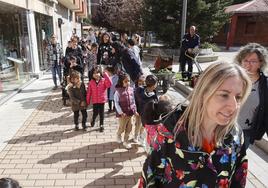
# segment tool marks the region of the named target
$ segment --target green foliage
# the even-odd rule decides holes
[[[238,4],[250,1],[248,0],[234,0],[233,4]]]
[[[216,52],[220,51],[220,49],[215,43],[203,42],[205,43],[201,43],[200,48],[204,49],[211,48],[212,48],[213,51]]]
[[[179,37],[181,37],[177,34],[180,32],[180,27],[178,21],[179,21],[180,13],[179,9],[180,11],[181,5],[180,0],[144,0],[144,9],[142,17],[143,17],[143,21],[145,30],[149,31],[153,31],[156,33],[156,37],[161,40],[164,41],[167,46],[178,46],[179,42]]]
[[[181,25],[181,14],[182,10],[183,2],[182,0],[144,0],[144,7],[143,16],[144,26],[146,30],[154,31],[157,38],[165,42],[166,45],[175,47],[179,45]],[[221,28],[229,19],[229,15],[224,13],[224,8],[232,4],[234,0],[227,0],[223,1],[219,0],[188,0],[187,9],[187,32],[190,25],[196,25],[200,36],[202,41],[209,41],[218,33]]]

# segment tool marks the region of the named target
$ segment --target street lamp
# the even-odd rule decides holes
[[[187,0],[183,0],[183,5],[182,14],[182,18],[181,33],[181,42],[185,33],[186,27],[186,23],[187,9]]]

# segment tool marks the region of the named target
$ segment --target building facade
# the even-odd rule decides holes
[[[58,40],[64,49],[66,48],[68,42],[73,34],[81,36],[81,23],[83,18],[88,16],[87,9],[88,7],[87,0],[0,0],[0,100],[12,92],[20,87],[28,81],[34,76],[39,76],[43,71],[48,69],[49,66],[46,60],[46,46],[50,37],[53,33],[57,35]]]
[[[266,0],[254,0],[248,2],[234,5],[227,7],[225,11],[226,13],[230,14],[230,23],[226,24],[221,30],[217,36],[212,40],[217,43],[226,45],[227,50],[232,46],[239,46],[244,45],[250,42],[256,42],[268,47],[268,34],[267,36],[268,28],[268,5]]]

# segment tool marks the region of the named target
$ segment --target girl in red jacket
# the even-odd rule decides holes
[[[99,65],[94,67],[93,66],[92,72],[91,79],[88,84],[87,95],[86,99],[87,101],[88,106],[89,105],[91,100],[92,100],[93,108],[93,115],[91,123],[91,127],[94,127],[95,123],[95,121],[98,115],[100,116],[100,132],[104,132],[104,126],[103,128],[104,122],[104,107],[105,103],[107,100],[107,90],[111,85],[112,84],[111,80],[106,72],[103,72],[103,68]]]

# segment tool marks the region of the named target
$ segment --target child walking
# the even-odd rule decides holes
[[[87,107],[86,100],[86,91],[84,83],[81,80],[81,76],[79,72],[77,71],[72,71],[70,75],[70,82],[67,86],[67,91],[69,95],[71,102],[71,106],[72,110],[74,113],[74,118],[75,130],[79,130],[78,122],[79,116],[79,111],[81,111],[82,115],[82,126],[83,130],[86,130],[87,110],[86,112]]]
[[[117,85],[116,86],[116,90],[114,96],[114,101],[116,110],[116,114],[119,119],[119,125],[117,133],[117,142],[120,143],[122,142],[121,137],[122,133],[124,133],[123,146],[128,149],[132,148],[130,147],[132,146],[128,143],[129,137],[129,135],[132,129],[133,119],[133,115],[137,115],[135,101],[133,88],[131,87],[130,86],[130,77],[125,73],[120,73]]]
[[[92,43],[91,45],[91,49],[88,53],[87,57],[87,61],[88,75],[88,79],[91,80],[90,76],[92,75],[91,72],[93,67],[97,65],[97,51],[98,47],[97,43]]]
[[[109,76],[112,82],[112,84],[110,88],[108,90],[108,102],[109,108],[108,113],[111,113],[115,111],[114,100],[115,87],[118,81],[118,76],[119,75],[115,74],[115,68],[111,66],[108,66],[106,69]]]
[[[104,107],[105,103],[107,100],[107,90],[111,85],[112,84],[111,80],[106,72],[103,72],[103,68],[99,65],[92,68],[92,72],[91,79],[88,84],[88,88],[86,98],[87,104],[89,105],[92,98],[93,110],[93,115],[91,123],[91,127],[94,127],[96,118],[97,118],[98,114],[100,118],[100,127],[99,131],[102,132],[104,131]]]
[[[172,111],[173,107],[170,99],[167,95],[163,95],[159,97],[159,101],[151,101],[145,104],[143,117],[146,135],[146,141],[144,147],[145,147],[145,151],[148,153],[151,147],[154,147],[152,143],[154,143],[154,140],[158,133],[157,129],[158,129],[159,124],[163,123],[168,115],[168,113]],[[172,134],[174,127],[166,127]]]
[[[143,126],[144,126],[145,122],[144,121],[144,115],[143,115],[145,110],[144,109],[145,106],[148,102],[153,101],[157,102],[158,100],[157,91],[156,93],[157,81],[157,77],[154,75],[148,75],[147,77],[146,75],[145,84],[146,86],[140,91],[141,93],[141,101],[140,108],[142,109],[141,114],[141,118]]]
[[[142,135],[144,131],[144,127],[142,125],[141,121],[141,117],[142,107],[141,109],[142,97],[141,92],[144,91],[145,81],[145,77],[146,76],[142,75],[138,78],[136,85],[135,90],[134,88],[135,101],[137,109],[137,111],[138,115],[135,118],[135,125],[134,138],[134,142],[139,143],[139,140],[143,144]]]

